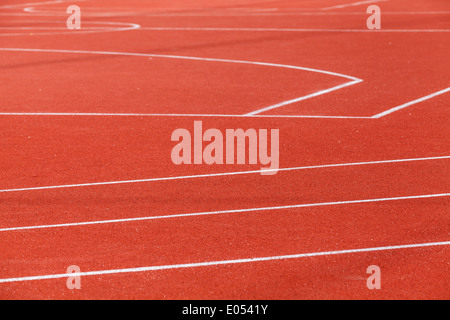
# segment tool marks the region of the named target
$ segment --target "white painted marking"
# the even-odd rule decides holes
[[[140,25],[132,23],[110,22],[102,22],[90,21],[85,24],[104,24],[113,26],[111,27],[104,27],[100,28],[92,27],[83,27],[82,30],[77,30],[76,32],[70,31],[66,28],[51,27],[47,28],[43,27],[10,27],[0,28],[1,29],[33,30],[63,30],[65,31],[53,32],[38,32],[16,33],[0,33],[0,36],[16,36],[20,35],[33,36],[47,35],[70,34],[79,34],[98,33],[115,32],[119,32],[139,29]]]
[[[271,106],[256,110],[247,114],[248,115],[255,115],[272,110],[288,105],[296,103],[305,100],[325,94],[356,84],[362,82],[362,80],[356,80],[351,82],[350,82],[340,85],[324,90],[319,91],[312,94],[308,95],[298,98],[290,100],[277,104]]]
[[[450,87],[448,87],[448,88],[426,96],[413,101],[407,103],[388,110],[373,116],[372,118],[380,118],[387,115],[395,112],[408,107],[419,103],[430,99],[437,96],[450,92]]]
[[[221,11],[202,13],[204,12],[184,13],[149,13],[145,16],[166,16],[175,17],[184,16],[197,17],[201,16],[212,17],[216,16],[223,17],[242,17],[279,16],[346,16],[350,15],[365,16],[365,12],[358,11],[354,12],[327,11],[321,10],[323,11],[311,12],[312,11],[306,12],[294,12],[290,11],[278,12],[253,12],[255,13],[247,12],[234,13],[232,12],[219,12]],[[402,11],[392,12],[384,11],[382,15],[448,15],[450,11]]]
[[[372,117],[356,116],[333,116],[311,115],[244,115],[222,114],[151,114],[129,113],[53,113],[19,112],[0,112],[0,116],[99,116],[104,117],[102,116],[112,117],[116,116],[125,117],[208,117],[251,118],[285,118],[289,119],[294,118],[302,118],[325,119],[373,119]]]
[[[133,53],[98,51],[70,50],[37,49],[9,48],[0,48],[0,51],[36,52],[57,53],[86,54],[111,55],[126,56],[148,57],[157,58],[180,59],[197,61],[216,62],[229,63],[253,65],[273,67],[306,71],[329,75],[343,78],[352,80],[351,81],[339,86],[317,92],[314,94],[305,96],[270,106],[264,109],[264,110],[277,108],[282,105],[283,106],[314,97],[362,82],[363,80],[350,76],[334,72],[310,68],[289,65],[270,63],[236,60],[222,59],[210,58],[190,57],[186,56],[164,55],[151,54]]]
[[[362,29],[318,29],[296,28],[235,28],[203,27],[141,27],[140,30],[163,31],[221,31],[254,32],[322,32],[334,32],[338,33],[342,32],[359,33],[357,32],[368,33],[375,33],[374,30]],[[382,29],[380,30],[376,30],[375,32],[380,33],[419,33],[426,32],[431,33],[450,32],[450,29]]]
[[[198,61],[217,62],[241,64],[245,64],[263,66],[274,67],[297,70],[307,71],[339,77],[355,81],[363,81],[363,80],[347,75],[339,73],[323,70],[305,67],[272,63],[237,60],[210,58],[206,58],[187,56],[168,55],[154,54],[134,53],[120,52],[98,51],[74,50],[39,49],[11,48],[0,48],[0,51],[36,52],[57,53],[86,54],[109,55],[127,56],[160,58],[189,60]]]
[[[134,116],[138,117],[149,116],[164,116],[171,117],[175,116],[186,117],[244,117],[253,116],[272,118],[315,118],[338,119],[376,119],[413,105],[427,100],[450,91],[450,87],[427,96],[410,102],[388,110],[371,117],[345,116],[325,116],[303,115],[290,116],[276,115],[257,115],[259,113],[281,107],[333,91],[362,82],[363,80],[350,76],[323,70],[287,65],[257,62],[234,60],[179,56],[131,53],[92,51],[64,50],[38,49],[4,48],[0,48],[0,51],[48,52],[63,53],[97,54],[104,55],[116,55],[153,57],[204,61],[234,63],[267,66],[309,71],[351,79],[352,81],[341,85],[312,94],[287,101],[254,111],[244,115],[203,114],[151,114],[99,113],[0,113],[0,115],[7,116],[101,116]]]
[[[291,205],[283,206],[263,207],[244,209],[240,209],[215,211],[192,213],[155,216],[150,216],[133,218],[91,221],[87,222],[67,223],[63,224],[43,225],[20,227],[13,227],[0,229],[0,232],[22,231],[29,230],[44,229],[55,228],[72,227],[104,224],[125,223],[141,221],[145,221],[165,219],[182,218],[215,215],[235,213],[281,210],[300,208],[326,206],[369,203],[405,200],[444,197],[450,196],[450,193],[443,193],[441,194],[434,194],[411,196],[396,197],[358,200],[318,203]]]
[[[67,30],[67,27],[0,27],[0,30]],[[106,27],[85,27],[82,29],[89,30],[113,30],[116,28]]]
[[[41,2],[29,3],[24,3],[9,5],[0,6],[0,9],[8,9],[20,7],[24,7],[36,5],[58,4],[61,3],[67,2],[69,1],[59,0],[56,0],[52,1]],[[79,1],[86,1],[84,0],[75,0],[72,2]]]
[[[48,186],[40,187],[24,188],[8,189],[0,190],[0,193],[31,191],[55,189],[68,188],[113,185],[136,183],[154,182],[161,181],[178,180],[203,178],[227,176],[251,174],[260,174],[262,170],[251,170],[247,171],[232,172],[209,174],[166,177],[144,179],[132,180],[126,180],[106,182],[75,184],[66,185]],[[413,158],[407,159],[385,160],[378,161],[360,162],[335,164],[319,165],[273,169],[266,169],[262,171],[277,172],[303,170],[339,167],[355,166],[379,164],[386,164],[408,162],[424,161],[437,160],[450,159],[450,156],[441,156],[439,157]]]
[[[287,255],[248,258],[244,259],[226,260],[212,261],[196,263],[191,263],[143,267],[119,269],[95,271],[66,274],[56,274],[36,276],[10,278],[0,279],[0,283],[7,283],[33,281],[43,280],[58,279],[72,277],[77,277],[133,273],[137,273],[166,270],[192,268],[239,264],[286,260],[337,255],[352,254],[370,252],[375,252],[399,250],[446,246],[450,245],[450,241],[444,242],[435,242],[415,244],[376,247],[355,249],[332,251],[327,251]]]
[[[390,0],[365,0],[367,1],[362,1],[344,4],[333,6],[320,9],[325,11],[327,10],[340,9],[348,7],[358,6],[368,4],[380,2],[385,2]]]

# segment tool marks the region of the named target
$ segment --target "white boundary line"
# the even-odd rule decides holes
[[[378,119],[411,106],[428,100],[437,96],[450,92],[450,87],[434,93],[382,112],[373,116],[333,116],[311,115],[264,115],[256,114],[253,112],[243,115],[221,114],[151,114],[129,113],[75,113],[27,112],[0,112],[0,116],[104,116],[137,117],[227,117],[231,118],[235,117],[242,118],[278,118],[293,119],[297,118],[328,119]],[[288,104],[310,98],[316,94],[313,94],[308,96],[302,97],[262,109],[255,111],[258,112],[262,112]],[[337,90],[337,86],[320,92],[322,94],[331,91]],[[342,85],[343,88],[354,83],[350,82]]]
[[[382,29],[378,30],[358,29],[317,29],[295,28],[232,28],[222,27],[224,28],[216,27],[142,27],[138,30],[165,31],[236,31],[259,32],[337,32],[335,33],[344,32],[358,32],[377,33],[381,33],[385,32],[389,33],[393,33],[397,32],[402,33],[414,33],[429,32],[433,33],[446,32],[450,32],[450,29]]]
[[[381,2],[385,2],[390,0],[365,0],[367,1],[362,1],[344,4],[329,7],[321,8],[321,10],[325,11],[327,10],[340,9],[355,6],[359,6],[361,5],[374,3]]]
[[[16,32],[14,33],[0,33],[0,36],[7,36],[34,35],[57,35],[61,34],[70,35],[75,35],[95,33],[119,32],[139,29],[140,25],[132,23],[110,22],[102,22],[90,21],[85,24],[105,24],[114,26],[118,27],[103,28],[87,27],[88,28],[83,27],[83,29],[75,31],[57,32],[45,32],[31,33],[33,32],[21,33]],[[56,28],[30,27],[30,29],[15,27],[10,27],[6,28],[0,28],[0,30],[4,29],[9,30],[38,30],[67,30],[67,28]]]
[[[299,118],[322,119],[373,119],[372,117],[358,116],[333,116],[311,115],[244,115],[222,114],[150,114],[128,113],[53,113],[26,112],[0,112],[0,116],[75,116],[116,117],[215,117],[238,118],[281,118],[292,119]]]
[[[175,59],[199,61],[244,64],[261,66],[274,67],[297,70],[307,71],[319,73],[347,79],[361,82],[364,81],[355,77],[335,72],[305,67],[273,63],[259,62],[238,60],[211,58],[207,58],[187,56],[169,55],[153,54],[137,53],[121,52],[99,51],[73,50],[43,49],[15,48],[0,48],[0,51],[34,52],[58,53],[81,54],[105,55],[128,56],[141,57],[160,58]]]
[[[199,13],[149,13],[144,16],[153,16],[176,17],[184,16],[195,17],[201,16],[212,17],[216,16],[221,17],[235,17],[268,16],[337,16],[346,16],[351,15],[366,16],[365,12],[335,12],[329,11],[305,12],[300,11],[296,12],[291,11],[277,12],[247,12],[235,13],[231,12],[225,13],[218,11],[217,12]],[[450,14],[450,11],[400,11],[396,12],[383,12],[383,15],[446,15]]]
[[[31,191],[55,189],[96,186],[113,185],[136,183],[176,180],[193,179],[203,178],[229,176],[252,174],[260,174],[262,171],[267,172],[277,172],[303,170],[339,167],[357,166],[379,164],[386,164],[408,162],[439,160],[450,159],[450,156],[441,156],[435,157],[414,158],[406,159],[386,160],[361,162],[334,164],[318,165],[284,168],[277,169],[255,170],[209,174],[193,175],[155,178],[131,180],[114,181],[106,182],[90,183],[63,185],[25,188],[7,189],[0,190],[0,193],[6,193],[27,191]]]
[[[57,279],[73,277],[77,277],[105,275],[146,272],[167,270],[216,266],[249,263],[296,259],[337,255],[352,254],[370,252],[390,251],[394,250],[422,248],[442,246],[446,246],[450,245],[450,241],[444,242],[432,242],[428,243],[412,244],[389,246],[365,248],[334,251],[327,251],[287,255],[259,257],[243,259],[227,260],[212,261],[196,263],[191,263],[143,267],[95,271],[64,274],[57,274],[23,277],[0,279],[0,283],[7,283],[33,281],[44,280]]]
[[[192,12],[188,13],[172,12],[150,12],[145,15],[151,16],[155,15],[168,16],[234,16],[285,15],[364,15],[364,13],[358,12],[334,12],[328,11],[329,9],[346,7],[351,6],[355,6],[366,3],[388,1],[390,0],[367,0],[365,1],[319,9],[319,11],[304,11],[300,8],[289,9],[269,8],[244,8],[232,9],[217,10],[211,9],[207,12]],[[8,9],[21,8],[24,13],[2,12],[0,15],[15,15],[30,16],[31,13],[34,16],[51,16],[60,15],[65,16],[65,14],[57,11],[38,11],[33,6],[39,6],[53,4],[86,1],[88,0],[56,0],[36,3],[26,3],[0,6],[0,9]],[[449,14],[450,11],[405,11],[391,12],[387,11],[382,13],[386,15],[419,14]],[[142,15],[142,11],[128,11],[122,12],[112,11],[111,15],[116,16],[117,14],[134,15]],[[96,8],[100,11],[100,16],[105,17],[104,8]],[[96,16],[95,12],[86,11],[88,16]],[[237,9],[237,12],[230,12]],[[158,9],[160,11],[165,9]]]
[[[366,16],[365,12],[334,12],[330,11],[304,12],[285,11],[283,12],[244,12],[238,13],[228,12],[224,12],[216,11],[218,12],[200,13],[148,13],[143,15],[153,17],[181,17],[185,16],[190,17],[249,17],[256,16],[254,17],[263,16],[350,16],[354,15],[359,16]],[[112,17],[127,16],[125,17],[134,16],[143,16],[142,12],[131,11],[115,12],[117,11],[105,12],[104,10],[100,12],[90,12],[85,10],[83,16],[94,17]],[[33,17],[44,17],[67,16],[67,14],[55,12],[42,13],[26,12],[21,13],[7,12],[0,12],[0,16],[24,16],[31,17],[31,13]],[[450,11],[399,11],[397,12],[383,12],[383,15],[449,15]]]
[[[83,27],[82,30],[99,31],[107,30],[108,31],[144,30],[155,31],[216,31],[249,32],[299,32],[304,33],[313,32],[354,33],[446,33],[450,32],[450,29],[382,29],[378,30],[358,29],[317,29],[295,28],[238,28],[192,27],[143,27],[137,24],[130,23],[108,22],[85,22],[85,24],[91,23],[102,24],[122,24],[130,27],[122,28]],[[1,27],[0,30],[67,30],[67,27]],[[63,34],[60,32],[56,32],[54,33],[36,33],[36,35]],[[12,35],[22,35],[18,33],[9,34]],[[78,31],[74,34],[79,34],[83,31]],[[72,31],[64,33],[69,35]]]
[[[67,32],[45,32],[31,33],[34,35],[58,35],[62,34],[69,35],[74,35],[94,33],[117,32],[140,29],[140,25],[134,23],[114,22],[97,22],[91,21],[85,23],[90,24],[96,24],[117,25],[121,25],[125,27],[109,28],[83,28],[83,30],[74,32],[73,31]],[[0,9],[11,9],[19,7],[25,7],[22,11],[29,13],[26,6],[33,5],[43,5],[63,3],[70,3],[84,1],[88,0],[76,0],[72,1],[68,0],[55,0],[53,1],[49,1],[38,3],[31,3],[0,6]],[[3,36],[13,36],[30,35],[29,31],[28,33],[0,33],[0,37]],[[10,30],[10,29],[25,30],[47,30],[42,28],[33,28],[29,29],[23,28],[0,28]],[[49,28],[52,30],[67,30],[67,28]],[[59,15],[67,16],[66,12],[61,12]],[[18,15],[14,14],[4,13],[1,15]],[[56,11],[53,15],[58,15]],[[30,14],[25,14],[26,16],[30,16]]]
[[[415,100],[407,103],[388,110],[373,116],[371,117],[377,119],[382,117],[413,105],[430,99],[437,96],[450,92],[450,87],[449,87],[445,89],[429,95]]]
[[[35,52],[58,53],[83,54],[111,55],[122,56],[131,56],[140,57],[159,58],[176,59],[198,61],[228,63],[252,65],[270,67],[274,67],[312,72],[334,76],[351,80],[351,81],[328,89],[319,91],[315,93],[300,97],[293,100],[286,101],[275,105],[264,108],[265,109],[269,108],[272,109],[290,104],[317,96],[362,82],[364,80],[358,78],[334,72],[324,70],[288,65],[271,63],[237,60],[210,58],[206,58],[186,56],[168,55],[152,54],[134,53],[99,51],[69,50],[39,49],[9,48],[0,48],[0,51],[23,52]],[[251,112],[254,114],[261,112],[262,109]]]
[[[156,216],[151,216],[132,218],[119,219],[103,220],[83,222],[32,226],[16,227],[4,228],[0,229],[0,232],[22,231],[29,230],[60,228],[95,225],[108,224],[125,223],[141,221],[146,221],[166,219],[181,218],[216,215],[235,213],[240,213],[264,211],[285,210],[290,209],[325,206],[343,205],[354,204],[371,203],[392,201],[433,198],[442,197],[446,197],[450,196],[450,193],[442,193],[440,194],[434,194],[410,196],[395,197],[357,200],[330,202],[303,204],[289,205],[283,206],[263,207],[244,209],[239,209],[216,211],[201,212],[193,213],[175,214]]]
[[[6,9],[19,8],[23,7],[32,6],[37,5],[35,6],[42,5],[54,4],[65,3],[70,2],[70,0],[55,0],[51,1],[40,2],[30,3],[23,3],[8,5],[0,6],[0,9]],[[87,0],[74,0],[71,2],[76,2],[85,1]]]
[[[268,118],[304,118],[349,119],[377,119],[410,106],[427,100],[450,91],[450,87],[424,97],[385,111],[370,117],[359,116],[326,116],[304,115],[287,116],[279,115],[259,115],[259,113],[284,106],[344,88],[362,82],[363,80],[350,76],[338,73],[317,69],[287,65],[271,63],[209,58],[192,57],[186,56],[164,55],[133,53],[98,51],[66,50],[44,49],[6,48],[0,48],[1,51],[38,52],[61,53],[86,54],[112,55],[125,56],[150,57],[199,61],[218,62],[255,65],[262,66],[275,67],[298,70],[315,72],[344,78],[352,80],[352,81],[324,90],[319,91],[315,93],[290,100],[257,110],[244,115],[204,114],[145,114],[103,113],[41,113],[37,112],[31,113],[22,112],[8,113],[0,113],[0,115],[7,116],[40,116],[44,115],[53,116],[136,116],[140,117],[147,116],[161,116],[172,117],[176,116],[195,117],[249,117],[258,116]]]
[[[356,80],[351,82],[350,82],[328,89],[319,91],[315,93],[298,98],[287,101],[267,107],[257,110],[253,111],[245,115],[255,115],[275,109],[288,105],[296,103],[305,100],[315,97],[347,87],[354,85],[361,82],[362,81]]]

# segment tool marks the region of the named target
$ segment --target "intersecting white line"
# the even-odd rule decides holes
[[[344,83],[346,84],[339,85],[329,89],[319,91],[312,94],[308,95],[298,98],[290,100],[280,103],[267,107],[260,109],[254,111],[246,114],[247,115],[255,115],[275,109],[302,101],[315,97],[328,93],[351,86],[360,82],[362,81],[358,80],[355,80],[355,81]]]
[[[146,272],[179,269],[206,267],[225,265],[274,261],[327,256],[336,255],[353,254],[369,252],[376,252],[409,249],[425,248],[430,247],[446,246],[450,245],[450,241],[444,242],[435,242],[378,247],[365,248],[333,251],[316,252],[288,255],[284,255],[264,257],[258,257],[242,259],[212,261],[196,263],[191,263],[142,267],[118,269],[95,271],[75,273],[57,274],[23,277],[10,278],[0,279],[0,283],[7,283],[33,281],[56,279],[75,277],[106,275]]]
[[[330,88],[325,90],[321,90],[313,94],[309,94],[305,96],[273,105],[263,109],[271,108],[272,109],[294,103],[298,101],[307,99],[321,95],[362,82],[363,80],[355,77],[339,73],[311,68],[290,65],[271,63],[226,59],[206,58],[186,56],[168,55],[155,54],[133,53],[121,52],[99,51],[73,50],[40,49],[10,48],[0,48],[0,51],[25,52],[35,52],[58,53],[81,54],[114,55],[112,56],[125,56],[144,57],[159,58],[176,59],[198,61],[213,62],[228,63],[252,65],[289,69],[313,72],[348,79],[347,83]],[[251,113],[258,113],[262,111],[258,110]]]
[[[61,53],[86,54],[112,55],[125,56],[152,57],[174,59],[181,59],[199,61],[218,62],[244,64],[274,67],[308,71],[319,73],[350,79],[351,81],[325,90],[321,90],[315,93],[304,96],[291,100],[286,101],[254,111],[244,115],[222,115],[218,114],[214,115],[200,114],[196,115],[192,114],[126,114],[96,113],[26,113],[0,113],[0,115],[32,116],[45,115],[74,116],[79,115],[114,116],[112,115],[121,116],[196,116],[225,117],[262,116],[259,113],[277,108],[334,91],[362,82],[363,80],[350,76],[339,73],[317,69],[272,63],[246,61],[210,58],[206,58],[182,56],[133,53],[98,51],[70,50],[42,49],[6,48],[0,48],[0,51],[38,52]],[[376,119],[413,105],[427,100],[450,91],[450,87],[424,97],[393,108],[376,115],[369,117],[345,116],[313,116],[309,115],[287,116],[268,115],[264,117],[279,118],[318,118],[365,119],[369,118]]]

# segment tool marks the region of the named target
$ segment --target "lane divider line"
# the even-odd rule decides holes
[[[208,174],[192,175],[154,178],[144,179],[115,181],[92,183],[73,184],[24,188],[20,188],[0,190],[0,193],[20,192],[68,188],[85,187],[111,185],[152,182],[163,181],[178,180],[202,178],[216,177],[240,175],[253,174],[260,174],[262,170],[251,170],[249,171],[244,171],[220,173]],[[407,159],[385,160],[377,161],[359,162],[335,164],[305,166],[285,168],[273,169],[264,169],[265,172],[275,172],[291,171],[326,168],[341,167],[383,164],[423,161],[438,160],[450,159],[450,156],[439,156],[437,157],[413,158]]]
[[[249,212],[268,211],[313,207],[355,204],[369,203],[406,200],[445,197],[450,196],[450,193],[442,193],[440,194],[433,194],[385,198],[370,199],[358,200],[344,201],[302,204],[281,206],[263,207],[244,209],[240,209],[216,211],[201,212],[195,213],[177,214],[157,216],[151,216],[132,218],[105,220],[71,223],[19,227],[1,228],[0,232],[22,231],[29,230],[56,228],[70,227],[94,225],[107,224],[125,223],[141,221],[145,221],[166,219],[181,218],[217,215],[224,214]]]
[[[276,256],[260,257],[241,259],[212,261],[196,263],[191,263],[167,265],[119,269],[95,271],[75,273],[65,274],[57,274],[23,277],[0,279],[0,283],[8,283],[32,281],[56,279],[75,277],[124,274],[178,269],[182,269],[204,267],[250,263],[274,261],[281,260],[287,260],[327,256],[373,252],[391,251],[395,250],[410,249],[425,248],[442,246],[446,246],[450,245],[450,241],[443,242],[436,242],[413,244],[389,246],[365,248],[345,250],[318,252]]]
[[[371,117],[377,119],[385,116],[390,114],[408,107],[422,102],[428,100],[437,96],[442,95],[448,92],[450,92],[450,87],[447,88],[439,91],[421,98],[415,100],[396,107],[385,111],[380,113],[373,116]]]

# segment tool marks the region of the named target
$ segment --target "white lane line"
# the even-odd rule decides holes
[[[349,15],[366,16],[366,13],[361,11],[353,12],[337,12],[327,11],[321,10],[323,11],[311,12],[273,12],[255,13],[248,12],[234,13],[230,12],[226,13],[217,12],[199,13],[154,13],[144,14],[147,16],[171,16],[169,17],[188,16],[195,17],[202,16],[211,17],[215,16],[226,17],[234,17],[238,16],[249,17],[256,16],[254,17],[265,16],[347,16]],[[450,14],[450,11],[400,11],[396,12],[383,12],[383,15],[446,15]]]
[[[93,51],[65,50],[39,49],[7,48],[0,48],[0,51],[46,52],[55,53],[71,53],[109,55],[117,55],[164,58],[175,59],[180,59],[200,61],[220,62],[257,65],[308,71],[341,77],[352,80],[339,86],[324,90],[308,95],[291,100],[279,103],[265,108],[254,111],[242,116],[255,116],[262,112],[267,111],[321,95],[362,82],[363,80],[350,76],[338,73],[323,70],[287,65],[269,63],[221,59],[180,56],[132,53]],[[298,116],[271,116],[269,117],[302,118],[334,118],[357,119],[371,118],[376,119],[410,106],[450,91],[450,87],[427,96],[388,110],[371,117],[357,117],[335,116],[306,116],[302,115]],[[145,114],[122,114],[100,113],[91,114],[87,113],[0,113],[0,115],[35,115],[33,116],[42,115],[105,115],[109,116],[113,115],[132,116],[145,116]],[[147,114],[147,116],[198,116],[235,117],[235,115],[174,115],[169,115]]]
[[[95,17],[143,16],[168,16],[172,17],[185,16],[190,16],[194,17],[199,16],[204,16],[208,17],[221,16],[231,17],[240,16],[249,17],[256,16],[346,16],[351,15],[366,16],[366,12],[345,12],[339,11],[295,12],[291,11],[277,12],[243,12],[239,13],[227,12],[189,13],[188,14],[180,13],[147,13],[131,11],[119,12],[115,11],[107,12],[104,9],[99,12],[90,12],[85,10],[84,16]],[[385,11],[382,15],[446,15],[450,14],[450,11],[405,11],[389,12]],[[67,14],[60,12],[59,14],[55,10],[54,12],[42,13],[33,13],[32,16],[35,17],[41,16],[45,17],[54,16],[67,16]],[[0,16],[24,16],[31,17],[30,13],[0,12]]]
[[[0,112],[0,116],[100,116],[113,117],[117,116],[122,117],[213,117],[244,118],[282,118],[291,119],[300,118],[323,119],[373,119],[372,117],[362,116],[333,116],[311,115],[244,115],[222,114],[151,114],[129,113],[56,113],[46,112],[42,113],[34,112]]]
[[[437,96],[450,92],[450,87],[448,87],[448,88],[426,96],[410,102],[385,111],[376,115],[375,115],[371,117],[377,119],[400,110],[419,103],[430,99]]]
[[[184,60],[199,61],[211,62],[230,63],[252,65],[298,70],[306,71],[323,74],[334,76],[351,80],[343,85],[326,90],[322,90],[312,95],[310,94],[306,96],[295,99],[270,106],[268,108],[274,108],[280,105],[285,105],[294,103],[300,100],[303,100],[327,93],[335,90],[362,82],[362,80],[358,78],[334,72],[304,67],[271,63],[236,60],[209,58],[193,57],[187,56],[165,55],[154,54],[132,53],[119,52],[99,51],[71,50],[36,49],[14,48],[0,48],[0,51],[25,52],[35,52],[58,53],[83,54],[111,55],[124,56],[148,57],[155,58],[180,59]]]
[[[77,276],[81,277],[86,276],[108,275],[130,273],[137,273],[167,270],[189,268],[207,267],[223,265],[228,265],[249,263],[266,262],[270,261],[287,260],[336,255],[353,254],[371,252],[389,251],[407,249],[412,249],[433,247],[446,246],[450,245],[450,241],[444,242],[436,242],[388,246],[355,249],[332,251],[327,251],[286,255],[248,258],[244,259],[211,261],[196,263],[191,263],[142,267],[94,271],[77,273],[63,274],[55,274],[36,276],[10,278],[0,279],[0,283],[7,283],[33,281],[65,278]]]
[[[277,104],[256,110],[246,114],[249,115],[255,115],[272,110],[288,105],[296,103],[305,100],[325,94],[350,86],[354,85],[361,82],[361,80],[356,80],[351,82],[350,82],[340,85],[324,90],[319,91],[312,94],[308,95],[298,98],[290,100]]]
[[[169,16],[173,17],[182,16],[189,16],[193,17],[204,16],[210,17],[217,16],[233,17],[238,16],[246,17],[273,16],[347,16],[349,15],[366,16],[365,11],[354,11],[350,12],[326,10],[314,11],[285,11],[261,12],[223,12],[219,11],[203,12],[179,13],[163,13],[151,12],[144,15],[149,16]],[[450,14],[450,11],[383,11],[383,15],[446,15]]]
[[[450,29],[382,29],[374,31],[375,30],[361,29],[318,29],[296,28],[230,28],[208,27],[142,27],[139,30],[163,31],[226,31],[269,32],[337,32],[335,33],[343,32],[363,32],[374,33],[372,32],[381,33],[385,32],[388,33],[411,33],[430,32],[430,33],[437,32],[435,33],[444,32],[450,32]]]
[[[408,107],[430,99],[443,94],[450,92],[450,87],[429,95],[385,111],[371,117],[357,116],[332,116],[298,115],[261,115],[259,113],[307,99],[318,94],[314,94],[288,101],[265,108],[244,115],[210,114],[155,114],[111,113],[31,113],[17,113],[11,113],[0,112],[0,116],[114,116],[145,117],[149,116],[162,117],[236,117],[263,118],[307,118],[330,119],[377,119]],[[355,84],[357,81],[353,83],[351,82],[319,92],[321,94],[337,90],[341,88]]]
[[[66,32],[61,31],[49,32],[36,32],[18,33],[20,32],[12,33],[0,33],[0,37],[3,36],[10,36],[27,35],[25,36],[34,35],[32,36],[49,35],[67,34],[74,35],[85,34],[96,33],[119,32],[140,29],[140,25],[132,23],[110,22],[100,22],[92,21],[86,23],[93,24],[101,24],[113,26],[109,28],[105,27],[104,28],[88,27],[85,28],[84,26],[82,30],[72,31],[67,31],[67,28],[48,28],[48,30],[66,30]],[[32,30],[36,29],[37,31],[46,29],[42,27],[37,27],[35,28],[31,27],[30,29],[22,28],[24,30]],[[16,29],[21,30],[19,27],[11,27],[7,29]]]
[[[56,4],[68,2],[71,0],[55,0],[53,1],[40,2],[30,3],[25,3],[9,5],[0,6],[0,9],[8,9],[20,7],[24,7],[36,5],[41,5]],[[85,0],[75,0],[71,2],[80,1],[87,1]]]
[[[67,27],[0,27],[0,30],[68,30]],[[114,30],[117,28],[105,27],[83,27],[84,30]]]
[[[141,221],[146,221],[166,219],[181,218],[216,215],[235,213],[239,213],[265,211],[281,210],[313,207],[326,206],[343,205],[394,201],[431,198],[446,197],[450,196],[450,193],[443,193],[441,194],[434,194],[398,197],[370,199],[345,201],[302,204],[281,206],[265,207],[216,211],[202,212],[181,214],[177,214],[157,216],[150,216],[134,218],[119,219],[82,222],[47,225],[43,225],[5,228],[0,229],[0,232],[22,231],[31,230],[55,228],[73,227],[106,224],[125,223]]]
[[[325,11],[327,10],[340,9],[348,7],[359,6],[361,5],[374,3],[381,2],[385,2],[390,0],[365,0],[367,1],[362,1],[344,4],[328,7],[322,8],[320,9]]]
[[[440,156],[438,157],[433,157],[415,158],[405,159],[385,160],[362,162],[347,163],[335,164],[317,165],[274,169],[256,170],[232,172],[209,174],[194,175],[154,178],[144,179],[126,180],[105,182],[77,184],[61,185],[26,188],[5,189],[0,191],[0,193],[45,190],[66,188],[85,187],[123,184],[151,182],[202,178],[227,176],[253,174],[260,174],[262,171],[267,172],[278,172],[326,168],[341,167],[354,166],[397,163],[423,161],[450,159],[450,156]]]

